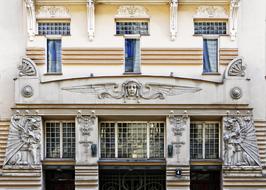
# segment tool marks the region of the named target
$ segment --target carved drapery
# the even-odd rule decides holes
[[[88,33],[89,39],[91,42],[94,38],[95,32],[95,9],[94,0],[88,0],[87,5],[87,17],[88,29]]]
[[[19,75],[20,77],[25,76],[37,76],[37,72],[35,64],[31,59],[27,58],[22,58],[22,62],[18,65]]]
[[[24,0],[26,6],[27,12],[27,28],[29,39],[32,41],[33,40],[36,33],[36,22],[35,9],[34,0]]]
[[[174,41],[176,39],[177,35],[177,22],[178,6],[178,0],[171,0],[170,3],[170,36],[172,41]]]
[[[41,157],[40,151],[41,145],[40,147],[41,137],[41,117],[36,115],[23,115],[18,112],[11,117],[11,125],[9,131],[8,140],[4,165],[18,166],[30,166],[39,165]]]
[[[231,40],[235,40],[236,38],[238,26],[238,15],[240,4],[240,0],[230,0],[230,21],[229,19],[230,27],[230,34]]]
[[[223,118],[224,128],[223,138],[224,144],[224,165],[229,166],[260,166],[260,161],[257,143],[256,136],[256,131],[254,125],[253,119],[251,115],[228,115]]]

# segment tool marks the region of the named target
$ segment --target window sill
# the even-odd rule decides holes
[[[74,165],[75,163],[75,159],[71,158],[46,158],[41,162],[45,165]]]
[[[203,71],[202,75],[221,75],[221,73],[217,72],[208,72],[204,73]]]
[[[58,72],[48,72],[44,74],[45,76],[54,75],[63,75],[63,73],[61,72],[56,73]]]
[[[141,72],[124,72],[123,75],[141,75]]]
[[[191,165],[222,165],[223,161],[220,159],[191,159],[190,161]]]
[[[192,35],[196,37],[209,36],[224,36],[228,37],[231,35],[227,34],[194,34]]]

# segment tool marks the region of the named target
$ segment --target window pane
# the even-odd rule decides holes
[[[104,158],[114,158],[115,156],[115,124],[113,123],[101,123],[100,131],[101,149],[101,157]]]
[[[61,72],[61,40],[47,40],[47,71],[50,72]]]
[[[205,73],[214,72],[218,72],[218,40],[216,39],[204,39],[203,42],[203,72]]]
[[[148,35],[148,22],[116,22],[116,34],[120,35],[129,34],[133,34]]]
[[[46,157],[49,158],[60,158],[60,123],[54,122],[47,122],[46,125]]]
[[[150,133],[149,139],[150,141],[150,148],[149,146],[150,154],[150,158],[163,158],[164,156],[164,123],[151,123],[149,127]]]
[[[225,22],[194,22],[194,34],[198,35],[207,34],[212,34],[225,35],[227,32],[227,23]]]
[[[75,158],[75,123],[71,122],[67,122],[69,123],[65,123],[61,124],[63,125],[63,158]]]
[[[215,159],[219,158],[219,125],[217,124],[206,124],[205,127],[205,158],[208,159]]]
[[[201,124],[191,124],[190,127],[190,155],[191,159],[203,159],[203,125]]]
[[[125,72],[134,72],[139,73],[140,71],[140,41],[137,39],[125,39]]]
[[[70,23],[38,23],[38,34],[41,35],[70,35]]]

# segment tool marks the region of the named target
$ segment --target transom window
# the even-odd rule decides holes
[[[200,123],[191,123],[190,128],[190,158],[193,159],[218,159],[219,157],[219,146],[220,148],[219,141],[220,143],[219,136],[220,138],[219,131],[219,123],[204,123],[198,122]]]
[[[46,158],[75,158],[75,123],[70,121],[71,122],[50,121],[45,123],[46,144]]]
[[[38,34],[41,35],[70,35],[70,23],[62,22],[52,22],[44,23],[40,22],[39,24],[38,22]]]
[[[201,22],[197,21],[195,22],[194,23],[194,34],[197,35],[203,35],[210,34],[223,35],[227,34],[227,23],[225,22],[217,22],[203,21]]]
[[[119,35],[129,34],[133,34],[148,35],[149,33],[148,28],[148,22],[116,22],[116,34]]]
[[[101,156],[103,158],[155,158],[164,158],[164,122],[103,122],[100,124]]]

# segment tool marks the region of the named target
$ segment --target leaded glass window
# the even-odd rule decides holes
[[[45,123],[46,146],[46,157],[49,158],[75,158],[75,123],[70,121],[71,122],[50,121]]]
[[[211,22],[207,21],[203,22],[196,21],[195,23],[194,21],[194,34],[197,35],[209,35],[207,34],[216,35],[226,35],[227,33],[227,23],[225,22]]]
[[[100,125],[101,157],[104,158],[152,158],[156,159],[164,157],[164,123],[160,122],[102,122]]]
[[[38,34],[41,35],[70,35],[70,23],[60,22],[56,22],[44,23],[40,22],[39,24],[38,22]]]
[[[148,22],[116,22],[116,34],[119,35],[129,34],[133,34],[148,35],[149,33],[148,28]]]
[[[204,123],[198,122],[200,123],[191,123],[190,128],[190,158],[193,159],[218,159],[219,157],[219,149],[220,145],[219,132],[220,134],[219,129],[220,128],[219,123]]]

